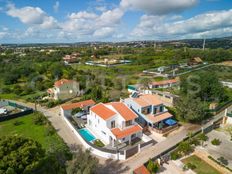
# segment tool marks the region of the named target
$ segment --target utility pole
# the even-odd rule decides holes
[[[204,37],[203,42],[203,52],[205,49],[205,43],[206,39]]]

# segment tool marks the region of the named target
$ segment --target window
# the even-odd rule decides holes
[[[98,125],[100,121],[98,118]]]
[[[136,137],[136,134],[132,134],[131,136],[131,140],[132,139]]]
[[[154,107],[153,115],[154,114],[158,113],[157,112],[157,108]]]
[[[163,106],[160,106],[160,112],[163,112]]]
[[[115,128],[115,121],[112,121],[111,124],[111,128]]]
[[[132,120],[127,121],[125,122],[126,126],[126,127],[132,125]]]

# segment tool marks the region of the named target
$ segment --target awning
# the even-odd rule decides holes
[[[170,126],[175,125],[177,122],[171,118],[168,119],[164,121],[165,123],[166,124]]]

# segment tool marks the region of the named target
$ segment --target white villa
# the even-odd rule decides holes
[[[57,81],[56,81],[53,88],[49,88],[47,91],[50,97],[51,97],[56,100],[64,100],[69,99],[75,97],[79,94],[80,90],[79,89],[79,83],[73,80],[62,79]]]
[[[112,102],[110,103],[105,103],[107,104],[100,103],[90,108],[90,112],[87,116],[87,125],[86,125],[96,136],[98,138],[102,141],[107,145],[112,145],[110,146],[115,147],[119,144],[124,143],[128,143],[130,144],[133,140],[137,138],[141,138],[143,134],[142,131],[142,127],[138,125],[135,121],[137,117],[137,115],[129,108],[123,103],[119,102]]]

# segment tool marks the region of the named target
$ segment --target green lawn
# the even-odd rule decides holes
[[[182,162],[186,164],[189,163],[190,163],[196,166],[196,169],[195,167],[194,172],[196,172],[198,174],[220,174],[220,172],[218,171],[210,165],[195,155],[193,155],[187,158],[182,160]]]
[[[33,119],[33,114],[32,114],[18,118],[13,119],[6,121],[0,122],[0,137],[6,135],[17,135],[26,137],[31,138],[37,141],[42,144],[43,147],[47,150],[48,150],[54,146],[52,145],[59,145],[63,144],[63,141],[56,133],[52,135],[48,136],[46,134],[46,127],[43,125],[35,125],[33,122],[32,117]],[[21,123],[21,124],[16,126],[16,125],[13,124],[17,121]]]

